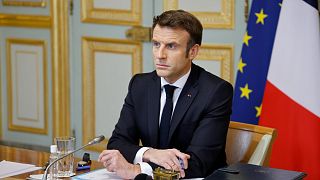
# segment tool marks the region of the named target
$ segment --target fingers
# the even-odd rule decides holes
[[[162,154],[157,156],[163,157],[162,162],[161,160],[160,165],[167,169],[171,169],[177,171],[181,171],[186,168],[185,167],[184,164],[188,165],[187,159],[191,158],[190,157],[190,156],[184,153],[183,153],[176,149],[168,149],[164,150],[159,150]],[[184,177],[184,170],[181,174],[182,177]],[[181,160],[182,162],[179,161]],[[185,163],[183,162],[185,161]],[[183,160],[184,158],[184,161]]]
[[[124,179],[133,179],[137,174],[141,173],[140,166],[138,165],[134,165],[129,163],[120,152],[121,151],[115,150],[103,150],[99,156],[98,161],[101,162],[102,162],[103,166],[110,172],[114,172],[120,177]]]
[[[108,162],[104,162],[103,165],[109,172],[114,172],[114,167],[112,166],[112,162],[110,161],[106,161]]]
[[[106,167],[107,170],[111,172],[114,172],[116,169],[118,164],[117,164],[119,160],[122,156],[120,152],[117,150],[105,150],[99,155],[98,160],[98,162],[102,162],[104,167]]]
[[[103,157],[104,156],[107,154],[107,150],[105,150],[101,152],[98,158],[98,162],[102,162],[102,160],[101,160]]]
[[[114,152],[114,150],[105,150],[103,151],[102,151],[98,158],[98,162],[101,162],[106,169],[110,172],[114,172],[114,167],[112,165],[112,155]]]
[[[166,169],[171,169],[177,171],[179,171],[181,177],[185,177],[185,174],[184,169],[188,168],[188,159],[190,159],[190,155],[183,153],[176,149],[153,149],[151,148],[146,151],[145,152],[143,156],[144,160],[149,161],[161,166]]]
[[[182,168],[180,171],[180,177],[183,178],[185,177],[185,172]]]
[[[181,167],[181,165],[179,161],[178,162],[179,166],[183,169],[187,169],[188,167],[188,159],[190,159],[190,155],[183,153],[176,149],[169,149],[173,152],[174,152],[177,157],[181,159],[184,167]]]
[[[172,169],[172,164],[170,163],[164,163],[160,166],[163,166],[163,168],[168,169]]]
[[[105,151],[101,151],[103,152],[99,155],[98,160],[100,162],[105,162],[110,159],[112,158],[112,154],[117,150],[103,150]]]
[[[170,149],[170,151],[174,152],[176,156],[180,157],[181,159],[186,158],[186,159],[190,159],[190,155],[183,153],[180,151],[176,149]]]
[[[189,157],[178,157],[182,160],[183,164],[183,169],[187,169],[188,167],[188,159],[190,159],[190,155]]]
[[[172,164],[174,167],[172,169],[179,171],[182,169],[181,165],[177,157],[173,159],[173,163]]]
[[[170,169],[177,171],[180,173],[180,178],[184,178],[185,176],[185,172],[183,167],[182,167],[180,162],[178,158],[176,156],[172,161],[171,165],[170,166],[171,168]]]

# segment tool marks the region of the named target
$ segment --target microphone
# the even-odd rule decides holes
[[[146,175],[148,174],[140,173],[142,174],[138,174],[134,179],[135,180],[153,180],[152,176]]]
[[[101,135],[97,137],[96,137],[87,144],[90,145],[91,145],[99,143],[105,139],[106,138],[102,135]]]
[[[42,180],[47,180],[47,177],[48,171],[52,165],[56,163],[58,161],[78,151],[88,146],[93,145],[99,143],[105,139],[106,138],[102,135],[99,136],[95,138],[85,145],[79,148],[64,155],[58,158],[49,164],[46,169],[42,178]]]

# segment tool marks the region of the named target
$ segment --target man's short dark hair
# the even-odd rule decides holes
[[[170,10],[164,12],[160,15],[153,18],[153,23],[152,30],[154,30],[155,26],[158,25],[161,27],[167,27],[181,29],[185,30],[189,33],[190,37],[190,38],[187,45],[187,52],[186,50],[187,54],[192,46],[193,47],[196,44],[201,45],[203,28],[201,23],[200,22],[195,16],[190,13],[183,10]]]

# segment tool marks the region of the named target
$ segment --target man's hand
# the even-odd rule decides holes
[[[180,174],[181,178],[185,177],[185,174],[184,169],[187,169],[188,167],[188,160],[190,157],[190,155],[183,153],[176,149],[165,149],[163,150],[153,149],[152,148],[148,150],[143,154],[143,160],[146,162],[152,162],[165,168],[166,169],[172,169],[178,171],[180,171]],[[184,167],[181,167],[181,165],[178,159],[179,158],[183,161]]]
[[[104,150],[99,156],[98,161],[103,163],[104,167],[106,167],[107,170],[111,172],[114,172],[119,176],[124,179],[134,179],[136,175],[140,174],[141,172],[140,167],[139,165],[135,165],[128,162],[127,161],[118,150]]]

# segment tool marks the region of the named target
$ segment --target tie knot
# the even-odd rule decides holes
[[[164,86],[166,94],[166,98],[172,98],[173,96],[173,95],[175,88],[176,88],[178,87],[174,86],[168,84]]]

